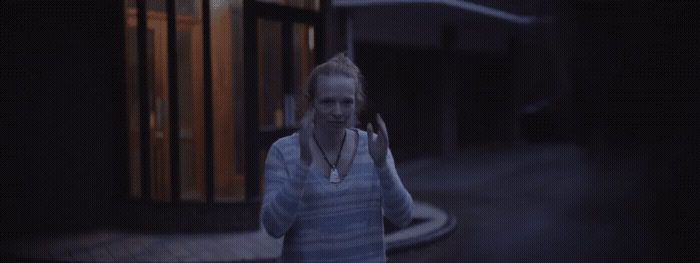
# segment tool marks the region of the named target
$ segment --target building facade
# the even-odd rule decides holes
[[[9,185],[8,213],[4,219],[14,228],[35,231],[108,227],[170,231],[236,230],[257,229],[263,185],[263,164],[267,149],[274,140],[293,132],[305,106],[303,83],[315,64],[338,52],[347,51],[365,73],[369,107],[359,118],[365,124],[376,111],[386,118],[397,161],[429,155],[449,155],[460,147],[493,142],[511,142],[520,139],[519,116],[525,102],[522,92],[531,86],[516,86],[527,74],[516,57],[524,55],[523,47],[535,25],[524,29],[520,24],[536,17],[488,14],[462,6],[416,1],[321,1],[175,0],[116,1],[11,1],[4,5],[3,22],[13,28],[3,39],[12,52],[4,53],[11,67],[9,80],[18,88],[13,98],[28,98],[17,103],[19,132],[12,141],[19,150],[14,158],[27,163]],[[408,13],[416,19],[397,24]]]

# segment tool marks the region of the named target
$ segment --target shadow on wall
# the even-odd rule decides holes
[[[3,64],[8,66],[7,73],[9,84],[8,96],[18,115],[14,117],[8,149],[15,149],[10,167],[13,172],[4,174],[2,205],[2,225],[3,235],[88,228],[118,222],[120,213],[111,208],[125,186],[121,180],[126,177],[126,138],[121,127],[125,127],[123,116],[123,71],[120,54],[122,35],[113,33],[123,30],[122,1],[68,2],[36,1],[2,1],[0,20],[3,28]]]

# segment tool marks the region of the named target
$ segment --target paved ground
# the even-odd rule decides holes
[[[214,262],[271,258],[280,251],[281,239],[276,240],[268,236],[263,231],[214,234],[146,234],[124,233],[112,231],[95,231],[97,232],[70,234],[47,238],[34,238],[26,240],[20,240],[14,250],[14,258],[24,260],[48,260],[76,262],[185,262]]]
[[[282,239],[276,239],[270,236],[261,228],[257,231],[225,233],[181,234],[160,234],[128,233],[116,231],[97,231],[85,233],[65,234],[48,237],[32,237],[22,238],[13,243],[10,248],[4,248],[0,251],[9,252],[10,259],[23,261],[28,260],[43,261],[47,260],[62,261],[97,262],[234,262],[247,261],[268,262],[281,255]],[[415,201],[414,216],[417,220],[408,227],[387,233],[385,238],[388,249],[395,250],[427,242],[445,234],[454,229],[454,219],[442,210],[424,202]]]
[[[639,174],[639,156],[618,157],[612,167],[603,167],[599,154],[588,154],[574,145],[532,145],[510,148],[487,148],[466,150],[449,160],[425,159],[399,165],[404,183],[416,200],[426,201],[457,217],[456,230],[446,237],[432,244],[388,254],[390,262],[541,262],[642,261],[649,246],[648,223],[644,220],[649,213],[638,199],[644,191],[631,175]],[[88,243],[103,246],[88,253],[70,254],[72,259],[100,259],[108,255],[120,255],[137,260],[149,260],[160,253],[171,253],[178,260],[206,259],[215,258],[218,253],[248,253],[243,250],[219,249],[251,246],[255,244],[231,238],[223,242],[215,235],[203,235],[190,240],[186,245],[178,235],[165,237],[166,243],[146,238],[133,240],[129,236],[115,237],[122,242],[131,242],[142,248],[141,252],[127,252],[110,243],[114,238],[96,233]],[[201,243],[202,251],[180,248],[192,244],[192,240]],[[42,252],[49,255],[65,253],[65,249],[49,249]],[[278,244],[269,241],[267,251],[274,252]],[[77,246],[82,244],[63,243],[64,247]],[[251,258],[256,255],[244,255]]]
[[[623,156],[619,166],[603,169],[597,156],[587,154],[574,145],[533,145],[511,148],[487,148],[464,151],[451,160],[423,160],[423,167],[404,174],[404,182],[414,198],[432,203],[456,216],[458,223],[454,233],[442,240],[431,245],[389,255],[390,262],[563,262],[636,261],[643,259],[645,246],[649,238],[645,236],[645,226],[644,217],[634,217],[647,213],[642,205],[635,201],[638,186],[620,174],[635,174],[635,162],[624,162]]]

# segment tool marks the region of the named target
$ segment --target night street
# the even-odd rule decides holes
[[[429,202],[456,216],[458,221],[456,229],[450,236],[431,245],[389,255],[389,260],[395,262],[572,262],[614,260],[628,261],[642,258],[645,241],[644,217],[633,218],[634,215],[644,215],[634,190],[638,190],[634,182],[623,182],[624,174],[610,177],[601,168],[600,161],[574,145],[533,145],[507,149],[489,148],[464,150],[454,159],[441,161],[429,159],[402,174],[404,182],[415,199]],[[617,168],[610,168],[608,172],[625,171],[629,174],[636,174],[641,166],[631,167],[622,159]]]

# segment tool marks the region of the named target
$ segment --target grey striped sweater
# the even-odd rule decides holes
[[[347,176],[338,184],[331,183],[321,170],[316,168],[305,168],[300,163],[298,133],[277,140],[270,148],[265,164],[265,189],[261,219],[263,226],[270,235],[276,238],[284,237],[281,262],[316,262],[321,261],[344,262],[386,262],[384,236],[383,215],[398,226],[406,226],[411,222],[413,202],[398,176],[391,151],[388,151],[386,165],[376,167],[368,151],[367,132],[353,128],[359,135],[357,152]]]

